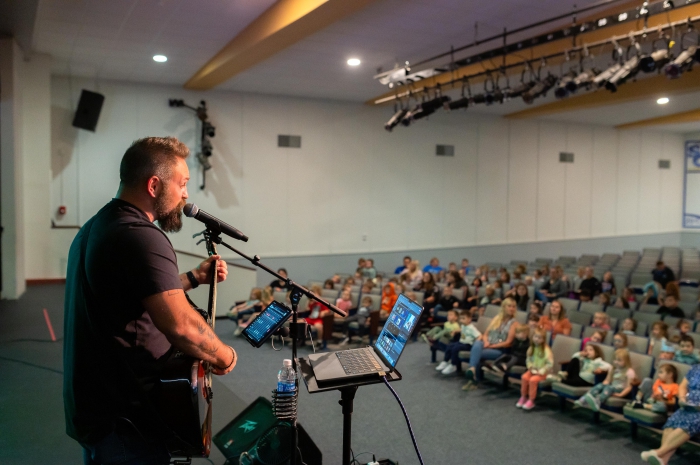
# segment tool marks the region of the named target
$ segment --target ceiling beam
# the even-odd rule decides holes
[[[358,11],[376,0],[279,0],[238,34],[186,82],[184,87],[188,89],[208,90],[226,81],[245,70],[250,68],[292,45],[337,21]]]
[[[616,92],[612,93],[604,89],[593,92],[587,92],[582,94],[533,107],[505,115],[506,118],[517,119],[539,117],[565,112],[630,102],[653,96],[666,97],[700,90],[700,81],[690,72],[683,75],[678,79],[669,79],[663,74],[640,80],[636,82],[627,82],[624,86],[620,86]]]
[[[452,81],[457,81],[463,77],[482,73],[488,69],[496,69],[489,63],[480,62],[462,67],[452,72],[443,73],[405,86],[401,86],[365,102],[370,105],[385,104],[393,104],[396,93],[409,91],[419,92],[425,87],[433,88],[438,84],[445,86]],[[571,39],[561,39],[530,48],[519,56],[511,54],[505,57],[505,65],[516,65],[523,62],[522,55],[528,56],[530,62],[535,63],[542,57],[564,52],[572,48]],[[577,45],[592,43],[608,39],[614,36],[625,36],[629,34],[630,28],[637,29],[641,29],[641,25],[635,28],[634,23],[622,23],[611,26],[582,33],[577,36]],[[658,14],[648,17],[648,29],[654,29],[672,22],[681,21],[700,14],[700,4],[680,6],[663,14]],[[624,11],[630,7],[629,1],[618,6],[617,11]],[[548,60],[548,65],[558,65],[564,58]],[[484,81],[487,77],[483,76],[474,80],[470,79],[472,84]],[[600,17],[600,12],[590,18],[585,18],[588,20]],[[520,72],[520,67],[512,71],[516,74]],[[461,82],[457,82],[456,86],[461,86]],[[606,14],[612,14],[608,9]]]
[[[696,122],[700,121],[700,109],[697,109],[658,117],[637,121],[616,126],[616,129],[628,129],[651,126],[683,123]]]

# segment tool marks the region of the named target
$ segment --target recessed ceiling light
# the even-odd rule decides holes
[[[350,66],[357,66],[361,64],[361,63],[360,59],[356,58],[351,58],[347,60],[347,64]]]
[[[662,105],[669,103],[669,98],[665,97],[663,97],[656,100],[657,104]]]
[[[154,55],[153,58],[153,60],[157,62],[162,63],[167,61],[167,57],[164,55]]]

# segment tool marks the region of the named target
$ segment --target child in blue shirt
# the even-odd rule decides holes
[[[674,353],[673,361],[690,365],[700,363],[700,358],[694,351],[694,340],[691,336],[685,335],[680,338],[680,348]]]

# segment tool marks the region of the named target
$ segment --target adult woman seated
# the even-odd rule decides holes
[[[515,323],[515,317],[517,309],[517,305],[514,299],[507,297],[502,301],[500,312],[491,322],[482,336],[475,342],[470,351],[469,368],[466,373],[466,377],[468,381],[462,388],[464,390],[471,390],[476,388],[478,382],[482,377],[482,373],[479,366],[481,361],[488,360],[494,360],[503,355],[508,348],[510,348],[515,337],[515,330],[517,326]]]
[[[700,434],[700,364],[695,364],[688,372],[679,387],[678,397],[680,408],[669,418],[664,426],[661,445],[658,449],[647,451],[641,454],[642,460],[657,465],[666,465],[678,448],[692,437]]]
[[[553,340],[558,334],[569,336],[571,336],[572,326],[569,320],[566,316],[566,312],[562,305],[558,300],[555,300],[550,303],[549,314],[542,317],[539,321],[539,326],[546,330],[551,332]]]

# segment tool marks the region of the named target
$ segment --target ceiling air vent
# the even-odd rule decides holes
[[[278,147],[295,148],[301,148],[301,136],[289,135],[278,135]]]
[[[661,169],[670,169],[670,160],[659,160],[658,165],[660,170]]]
[[[450,157],[454,156],[454,146],[452,145],[436,145],[436,155],[439,156],[450,156]]]
[[[566,152],[560,152],[559,157],[559,161],[562,163],[573,163],[574,161],[574,153]]]

